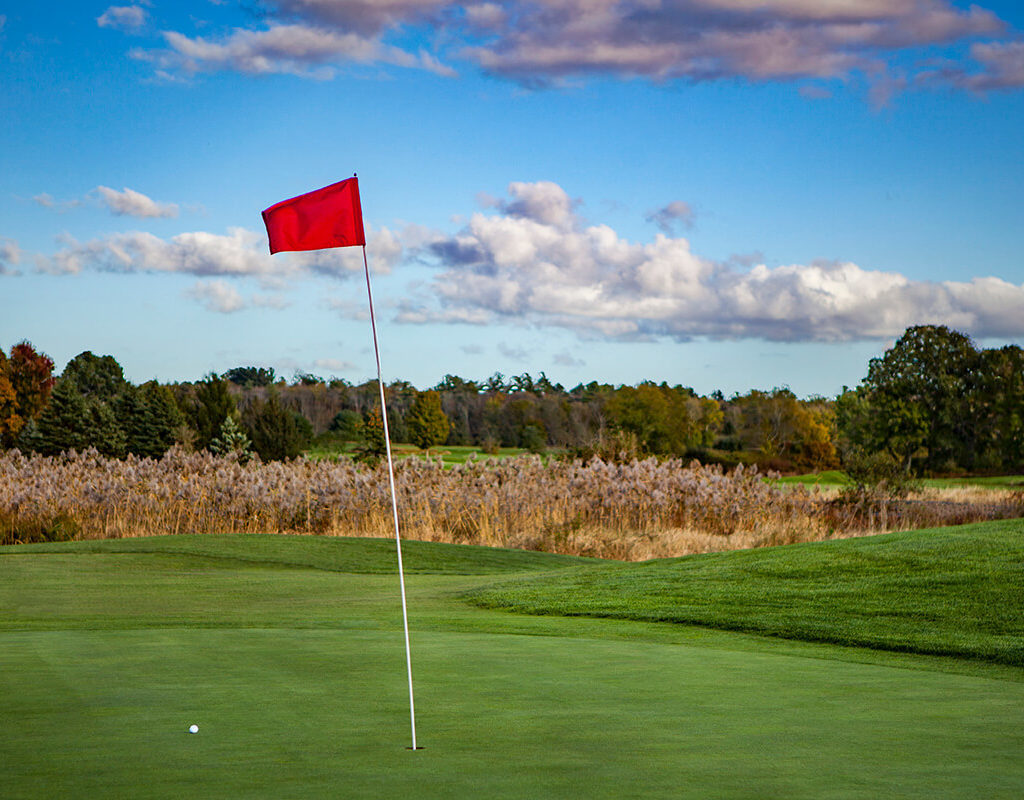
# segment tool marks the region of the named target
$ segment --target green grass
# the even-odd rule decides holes
[[[999,476],[964,477],[952,478],[934,478],[922,480],[925,486],[937,488],[977,487],[999,489],[1024,490],[1024,476],[1019,475]]]
[[[485,453],[482,448],[474,446],[451,446],[443,445],[430,448],[428,454],[413,444],[402,443],[392,443],[393,458],[420,457],[428,456],[435,459],[440,457],[445,465],[459,464],[464,463],[472,457],[479,459],[496,458],[507,458],[525,454],[527,450],[520,448],[503,447],[493,454]],[[305,452],[309,458],[318,459],[349,457],[354,453],[355,442],[344,442],[328,437],[321,437]]]
[[[976,487],[1013,490],[1024,490],[1024,475],[1006,475],[1004,476],[990,476],[922,479],[922,486],[934,488],[947,488]],[[776,482],[780,484],[802,484],[810,487],[816,485],[830,487],[834,486],[843,487],[849,485],[849,481],[844,472],[836,470],[818,472],[779,478]]]
[[[404,649],[392,542],[301,537],[213,536],[91,542],[0,549],[0,756],[3,798],[78,797],[180,798],[459,797],[812,798],[1019,798],[1024,790],[1024,669],[956,658],[900,654],[642,621],[511,614],[467,605],[459,596],[508,579],[533,587],[588,575],[619,575],[624,566],[481,548],[402,543],[407,569],[419,738],[424,750],[410,753]],[[1021,529],[989,527],[991,540],[1012,547]]]
[[[525,579],[477,591],[470,596],[479,605],[534,614],[580,615],[704,625],[786,638],[892,650],[953,656],[1024,666],[1024,520],[1011,520],[829,542],[705,555],[599,568],[585,567],[536,579]]]
[[[808,485],[808,487],[816,485],[825,486],[846,486],[849,482],[847,476],[842,471],[836,470],[830,470],[817,473],[812,473],[794,476],[788,476],[777,479],[775,482],[785,485],[798,484]]]

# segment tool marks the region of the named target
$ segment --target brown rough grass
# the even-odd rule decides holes
[[[720,468],[651,459],[624,464],[560,460],[546,465],[537,457],[525,456],[513,459],[475,461],[445,469],[440,462],[406,458],[395,466],[402,538],[499,546],[631,560],[819,540],[935,523],[949,516],[945,500],[861,507],[800,487],[778,488],[750,468],[724,473]],[[386,537],[394,535],[386,467],[371,469],[345,461],[252,462],[243,465],[232,459],[174,449],[162,459],[104,459],[94,451],[53,457],[25,456],[15,451],[0,454],[0,543],[69,538],[110,538],[188,533],[274,532]],[[1023,497],[1007,500],[1005,492],[999,502],[954,501],[957,517],[976,508],[981,518],[1024,515]],[[936,517],[933,507],[946,509]]]

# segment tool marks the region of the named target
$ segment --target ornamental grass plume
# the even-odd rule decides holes
[[[545,462],[537,456],[474,460],[448,468],[439,460],[408,458],[396,463],[396,489],[403,538],[487,545],[633,560],[815,540],[879,531],[878,518],[843,507],[803,487],[780,487],[749,467],[726,472],[719,467],[650,458],[623,464],[594,459]],[[130,457],[122,460],[105,458],[93,450],[47,457],[10,451],[0,454],[0,543],[197,533],[305,533],[329,535],[390,537],[393,533],[386,466],[369,466],[347,461],[299,459],[266,463],[174,448],[161,459]],[[904,513],[889,513],[889,525],[929,525],[931,502],[910,500]],[[979,506],[984,517],[1024,515],[1024,497]],[[957,520],[973,512],[962,503],[957,506]]]

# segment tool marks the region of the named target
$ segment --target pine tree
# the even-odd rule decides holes
[[[221,427],[219,436],[210,442],[210,450],[217,454],[236,458],[241,463],[246,463],[252,456],[251,442],[249,438],[235,420],[234,414],[227,417]]]
[[[443,443],[447,438],[450,428],[450,423],[442,408],[439,392],[432,390],[418,392],[410,410],[406,417],[406,426],[410,441],[425,450],[434,445]]]
[[[246,409],[242,421],[251,440],[253,448],[264,461],[275,460],[285,460],[297,457],[309,446],[312,438],[312,427],[308,420],[297,412],[284,408],[276,394],[272,393],[266,402],[255,401]]]
[[[62,378],[52,392],[49,403],[37,422],[38,430],[33,439],[34,448],[46,455],[54,455],[70,450],[81,451],[93,447],[107,457],[123,457],[126,451],[126,437],[112,409],[107,404],[84,395],[72,378]]]

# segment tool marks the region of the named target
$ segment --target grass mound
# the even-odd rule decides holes
[[[588,616],[681,623],[802,640],[916,653],[951,656],[1024,666],[1024,520],[1009,520],[856,539],[669,559],[635,564],[577,568],[551,575],[523,578],[470,592],[467,597],[478,606],[542,615]]]

